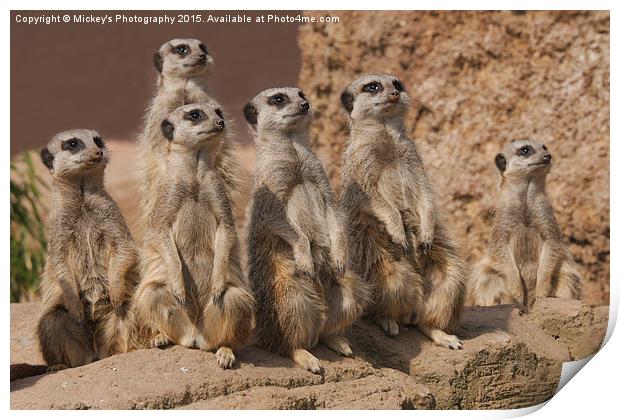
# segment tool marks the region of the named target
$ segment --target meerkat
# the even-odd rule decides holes
[[[217,154],[223,143],[229,141],[223,111],[211,103],[182,105],[160,122],[160,129],[167,142],[167,152],[161,157],[163,170],[159,178],[153,181],[157,195],[154,200],[154,210],[145,233],[141,268],[142,280],[135,294],[136,313],[152,332],[152,345],[158,347],[172,343],[214,352],[219,365],[223,368],[231,368],[235,360],[234,350],[241,348],[248,340],[253,324],[254,300],[241,268],[237,234],[224,179],[216,166]]]
[[[104,172],[108,159],[108,153],[99,133],[93,130],[79,129],[62,132],[54,136],[41,153],[41,159],[52,175],[51,201],[48,225],[48,238],[47,260],[40,287],[43,310],[36,328],[36,333],[43,358],[52,370],[78,366],[136,347],[133,317],[129,310],[131,296],[138,282],[138,250],[117,205],[104,189]]]
[[[164,169],[163,164],[168,147],[168,141],[162,134],[160,127],[161,122],[176,109],[180,106],[193,103],[213,103],[216,107],[222,108],[207,92],[206,79],[214,62],[204,43],[196,39],[173,39],[163,44],[154,55],[154,65],[158,73],[156,93],[152,100],[145,117],[144,129],[138,140],[139,148],[138,168],[139,184],[142,207],[142,224],[144,229],[154,210],[154,201],[157,194],[153,180],[158,179]],[[222,176],[229,199],[234,203],[239,199],[238,174],[239,170],[235,156],[235,144],[230,141],[221,144],[214,159],[215,166]]]
[[[318,374],[322,370],[319,360],[309,351],[320,341],[332,350],[344,356],[352,356],[352,349],[344,334],[361,313],[367,298],[367,292],[360,280],[346,267],[347,256],[346,243],[342,218],[323,167],[318,159],[306,146],[311,113],[310,105],[303,93],[294,87],[268,89],[258,94],[243,109],[255,140],[257,160],[253,186],[252,206],[248,230],[248,265],[250,281],[258,306],[255,341],[258,346],[290,357],[305,369]]]
[[[343,182],[341,204],[346,217],[350,247],[349,258],[355,273],[368,284],[373,294],[373,300],[365,315],[373,320],[390,336],[398,336],[401,325],[417,325],[418,329],[438,345],[453,349],[463,348],[458,337],[445,332],[454,330],[459,319],[466,291],[467,268],[445,224],[438,214],[433,191],[415,144],[405,133],[404,118],[409,106],[409,97],[402,84],[396,77],[388,75],[367,75],[357,79],[342,92],[341,100],[349,116],[350,139],[343,155],[342,178]]]
[[[537,298],[554,297],[569,299],[580,299],[582,278],[571,255],[563,242],[561,231],[555,217],[553,208],[545,189],[546,179],[551,167],[551,156],[545,144],[532,140],[522,140],[510,143],[495,158],[495,164],[500,173],[499,196],[487,254],[476,267],[469,293],[468,303],[483,306],[502,304],[518,304],[530,309]]]

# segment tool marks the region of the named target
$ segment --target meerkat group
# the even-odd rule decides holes
[[[146,114],[143,133],[139,136],[139,187],[144,238],[140,247],[134,242],[116,204],[105,191],[103,179],[108,154],[100,134],[93,130],[70,130],[55,135],[40,154],[52,177],[52,198],[48,224],[48,256],[41,284],[43,310],[36,331],[41,353],[51,370],[78,366],[115,354],[142,348],[174,344],[213,352],[221,368],[232,368],[238,350],[251,343],[292,358],[300,366],[316,374],[322,371],[321,363],[310,351],[320,342],[343,357],[354,355],[346,334],[361,316],[374,322],[389,336],[396,337],[406,325],[416,327],[437,345],[456,350],[464,346],[455,334],[464,304],[481,305],[518,304],[530,309],[537,297],[579,298],[582,279],[565,245],[544,185],[552,161],[546,146],[531,139],[510,144],[494,159],[500,174],[500,199],[486,256],[471,274],[435,199],[433,188],[414,141],[408,137],[405,121],[410,96],[399,78],[387,74],[361,76],[343,90],[340,99],[350,127],[350,137],[343,156],[341,197],[335,195],[321,163],[307,145],[313,109],[306,95],[296,87],[270,88],[259,93],[242,108],[256,146],[256,162],[247,229],[247,267],[243,267],[233,209],[239,198],[238,161],[224,108],[206,90],[206,77],[213,60],[205,45],[197,39],[174,39],[162,45],[153,58],[158,75],[157,89]]]

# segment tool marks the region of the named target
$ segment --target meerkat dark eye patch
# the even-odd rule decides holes
[[[517,153],[521,156],[527,157],[533,153],[534,153],[534,149],[530,146],[523,146],[517,150]]]
[[[504,172],[506,168],[506,159],[504,155],[500,153],[496,155],[495,160],[496,167],[498,168],[500,172]]]
[[[199,46],[200,50],[205,54],[209,54],[207,48],[204,43],[200,43]]]
[[[184,114],[183,119],[186,120],[190,121],[196,124],[202,121],[206,120],[206,114],[200,109],[194,109]]]
[[[94,137],[93,140],[97,147],[102,148],[104,148],[104,144],[102,138],[98,136],[96,137]]]
[[[378,82],[371,82],[366,84],[362,87],[362,91],[365,92],[375,94],[380,92],[384,89],[382,84]]]
[[[82,140],[77,138],[72,138],[62,142],[61,147],[62,150],[69,151],[72,153],[76,153],[83,149],[84,149],[85,146]]]
[[[344,107],[347,111],[349,113],[351,113],[353,109],[354,97],[348,89],[345,89],[342,93],[340,97],[342,103]]]
[[[167,140],[172,141],[174,137],[174,125],[168,120],[166,119],[162,121],[161,126],[161,131],[164,136]]]
[[[249,124],[253,125],[257,124],[257,120],[258,114],[256,107],[251,103],[247,103],[244,107],[243,109],[243,113],[246,120]]]
[[[53,169],[53,162],[54,158],[53,154],[46,148],[42,149],[40,153],[41,159],[44,165],[49,169]]]
[[[186,56],[187,54],[191,53],[191,48],[189,45],[185,44],[181,44],[174,47],[173,48],[173,52],[178,55],[182,57]]]
[[[395,89],[399,92],[403,92],[405,90],[402,84],[399,80],[395,79],[393,82],[393,85]]]
[[[542,145],[542,147],[546,152],[548,150],[546,146],[547,145]]]
[[[223,113],[221,109],[217,108],[215,111],[216,115],[221,118],[223,119],[224,117]]]
[[[270,106],[276,106],[280,108],[287,104],[289,101],[289,97],[284,94],[279,93],[269,97],[269,98],[267,102]]]
[[[159,73],[161,73],[163,69],[163,59],[160,53],[158,52],[156,52],[153,57],[153,62],[155,67]]]

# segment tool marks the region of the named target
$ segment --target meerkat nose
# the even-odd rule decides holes
[[[225,126],[225,121],[220,119],[216,122],[216,126],[220,129],[223,129]]]
[[[396,90],[393,90],[393,91],[389,93],[389,100],[393,102],[397,102],[398,101],[400,97],[400,93]]]
[[[303,101],[305,102],[300,103],[300,108],[305,111],[308,111],[310,107],[309,103],[307,101]]]
[[[552,156],[551,154],[545,154],[543,157],[544,162],[548,163],[551,162]]]

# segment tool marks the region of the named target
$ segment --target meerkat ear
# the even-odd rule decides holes
[[[342,103],[349,114],[352,112],[353,108],[354,97],[348,89],[345,89],[342,93],[340,98]]]
[[[161,126],[161,130],[164,137],[170,141],[172,141],[174,137],[174,125],[168,120],[166,119],[162,121]]]
[[[53,168],[53,164],[54,156],[46,147],[42,149],[40,153],[41,159],[43,163],[48,169],[52,170]]]
[[[158,72],[161,73],[163,69],[163,59],[160,53],[158,52],[156,52],[153,57],[153,59],[154,65]]]
[[[501,154],[497,154],[495,158],[495,163],[500,172],[504,172],[506,168],[506,159],[504,155],[500,153]]]
[[[256,125],[257,124],[257,120],[258,114],[256,107],[250,102],[244,106],[243,111],[244,116],[247,122],[252,125]]]

